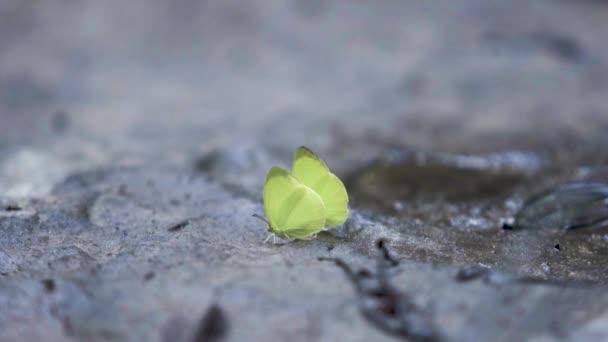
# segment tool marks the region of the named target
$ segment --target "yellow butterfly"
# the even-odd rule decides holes
[[[348,195],[346,189],[340,179],[329,170],[325,163],[306,147],[299,147],[296,152],[293,164],[293,174],[279,167],[270,168],[264,187],[264,206],[270,233],[276,237],[292,239],[303,239],[313,236],[325,228],[343,224],[348,216]]]

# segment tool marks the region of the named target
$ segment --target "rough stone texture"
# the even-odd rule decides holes
[[[0,341],[181,341],[218,339],[232,341],[379,341],[392,339],[359,312],[366,298],[339,268],[317,257],[339,257],[354,268],[375,271],[378,254],[375,244],[380,237],[399,264],[387,271],[390,285],[430,317],[438,337],[450,341],[499,341],[608,340],[607,232],[601,228],[566,231],[556,228],[502,230],[529,196],[569,182],[608,182],[608,97],[608,4],[603,1],[544,0],[540,1],[325,1],[187,1],[57,2],[6,0],[0,7]],[[290,166],[292,151],[301,144],[312,148],[345,180],[352,196],[350,221],[311,240],[266,245],[264,224],[250,215],[263,213],[261,190],[266,171],[273,165]]]

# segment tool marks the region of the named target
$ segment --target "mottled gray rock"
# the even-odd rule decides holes
[[[213,338],[229,341],[381,341],[404,336],[431,336],[450,341],[606,340],[608,234],[603,229],[503,229],[531,195],[572,182],[606,182],[608,111],[607,5],[599,1],[406,1],[356,3],[335,1],[239,2],[134,0],[116,5],[99,2],[68,4],[11,0],[0,3],[0,302],[0,341],[188,341]],[[250,216],[263,213],[261,190],[267,170],[273,165],[290,166],[293,150],[302,144],[312,148],[347,183],[351,196],[351,215],[346,224],[309,240],[265,244],[266,224]],[[317,258],[338,258],[354,270],[367,270],[371,284],[351,286],[352,280],[333,264]],[[381,237],[397,265],[389,268],[383,281],[377,282],[378,242]],[[382,324],[389,322],[401,334],[387,334]]]

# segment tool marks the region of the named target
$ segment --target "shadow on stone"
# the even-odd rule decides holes
[[[229,327],[228,320],[223,310],[216,304],[212,304],[200,322],[199,326],[194,338],[194,342],[217,342],[223,340],[228,335]]]

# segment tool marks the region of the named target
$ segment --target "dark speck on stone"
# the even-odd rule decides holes
[[[5,211],[21,211],[22,209],[22,208],[16,205],[8,205],[5,207]]]
[[[189,220],[185,220],[174,224],[167,229],[170,232],[175,232],[179,231],[184,228],[189,224]]]
[[[560,244],[556,244],[554,247],[555,249],[559,251],[560,250],[561,250]]]
[[[458,271],[455,277],[455,280],[459,282],[466,282],[478,279],[488,274],[491,271],[487,268],[481,267],[470,267],[468,268],[464,268]]]
[[[59,133],[65,132],[69,127],[70,123],[70,118],[67,112],[62,110],[59,110],[54,113],[51,120],[51,126],[53,130]]]
[[[511,225],[506,223],[504,223],[502,227],[503,230],[512,230],[515,228]]]
[[[42,283],[45,289],[48,293],[51,293],[55,291],[56,287],[55,281],[54,280],[49,278],[50,279],[46,279],[42,280]]]
[[[223,340],[228,335],[229,323],[227,318],[223,310],[219,305],[213,304],[207,311],[200,322],[193,342],[217,342]]]
[[[155,277],[155,273],[151,271],[144,274],[144,281],[148,281],[154,278]]]

